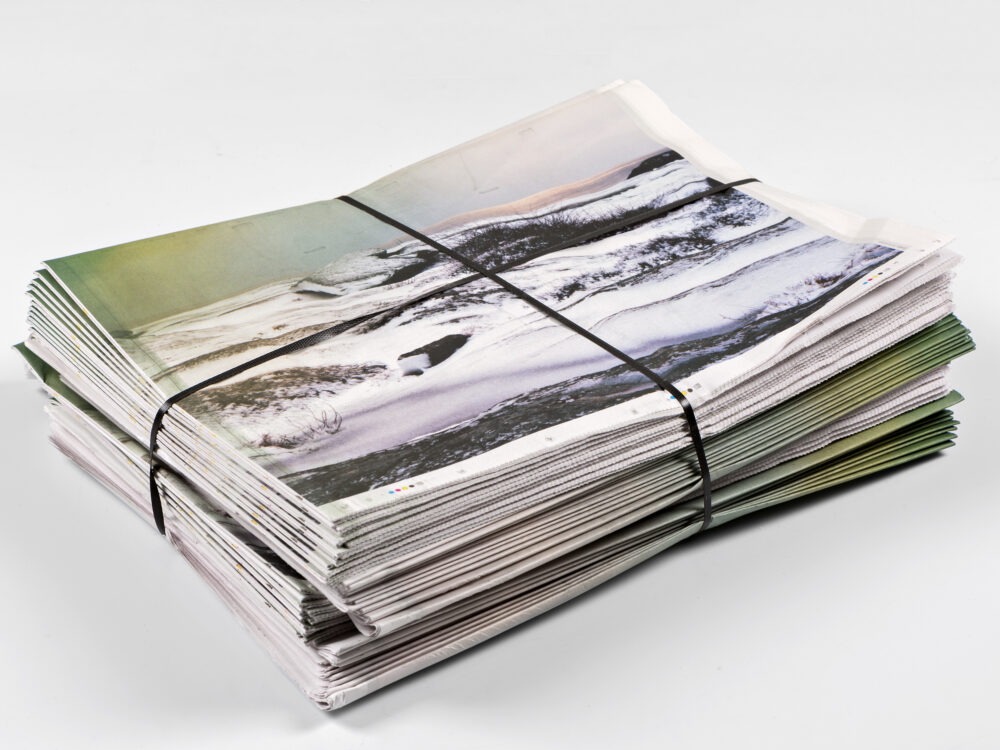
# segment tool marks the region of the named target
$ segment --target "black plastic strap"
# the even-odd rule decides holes
[[[740,185],[756,182],[754,177],[726,183],[709,179],[711,188],[629,217],[521,257],[508,263],[489,268],[349,196],[340,196],[339,200],[358,209],[433,248],[473,270],[474,274],[435,288],[392,307],[342,322],[269,351],[190,386],[167,398],[159,408],[152,422],[149,443],[149,479],[150,501],[156,527],[161,534],[166,535],[161,495],[156,476],[161,464],[157,451],[164,418],[173,405],[202,389],[221,382],[278,357],[306,348],[378,317],[394,315],[442,293],[483,278],[488,278],[557,322],[594,343],[653,382],[657,387],[673,396],[682,408],[696,455],[702,480],[703,508],[702,530],[710,525],[712,518],[711,477],[703,442],[693,409],[683,392],[644,365],[504,279],[497,274],[542,256],[608,236],[665,215],[679,208]]]

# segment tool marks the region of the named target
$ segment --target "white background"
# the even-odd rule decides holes
[[[1000,745],[1000,596],[1000,506],[997,419],[1000,195],[998,12],[992,2],[613,2],[162,2],[5,2],[0,3],[1,344],[24,337],[24,287],[41,259],[338,195],[403,165],[616,78],[641,78],[693,127],[768,183],[869,215],[885,215],[955,233],[966,259],[955,286],[960,316],[974,329],[980,349],[954,367],[954,383],[966,396],[959,446],[945,456],[825,498],[714,532],[673,551],[553,614],[329,716],[312,708],[169,545],[47,444],[42,401],[11,352],[0,354],[3,482],[0,538],[0,744],[6,747],[473,748],[487,747],[996,748]]]

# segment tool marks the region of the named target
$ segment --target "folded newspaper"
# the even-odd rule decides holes
[[[48,410],[55,445],[162,530],[308,696],[325,709],[341,706],[562,603],[684,539],[737,517],[936,453],[954,442],[956,393],[947,385],[947,363],[974,347],[968,332],[953,316],[949,285],[956,258],[945,235],[885,220],[868,220],[764,185],[687,128],[645,86],[615,83],[391,174],[352,195],[48,261],[30,283],[29,333],[19,350],[50,396]]]

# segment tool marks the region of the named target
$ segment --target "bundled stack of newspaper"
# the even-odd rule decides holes
[[[325,708],[342,705],[553,607],[684,539],[735,518],[937,452],[953,443],[955,423],[946,365],[973,346],[967,330],[951,315],[950,276],[957,260],[944,235],[884,220],[868,220],[763,185],[692,132],[641,84],[618,82],[402,170],[344,197],[48,261],[30,283],[29,335],[20,350],[51,396],[48,409],[56,445],[161,529],[309,697]]]

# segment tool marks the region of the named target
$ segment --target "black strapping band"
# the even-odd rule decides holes
[[[412,228],[349,196],[340,196],[339,200],[408,235],[455,260],[475,273],[443,285],[392,307],[348,320],[271,350],[186,388],[167,398],[158,409],[152,422],[149,443],[149,483],[151,508],[158,531],[165,536],[165,526],[161,495],[156,477],[161,464],[157,451],[164,418],[173,405],[202,389],[216,384],[278,357],[306,348],[378,317],[390,317],[439,294],[459,287],[481,278],[487,278],[570,330],[597,345],[648,379],[661,390],[670,394],[681,405],[698,462],[702,485],[703,505],[702,531],[710,525],[712,518],[711,477],[704,445],[693,408],[683,392],[638,361],[501,277],[500,273],[545,255],[602,238],[663,216],[679,208],[740,185],[756,182],[754,177],[726,183],[710,180],[712,187],[698,193],[632,216],[492,268],[488,268]]]

